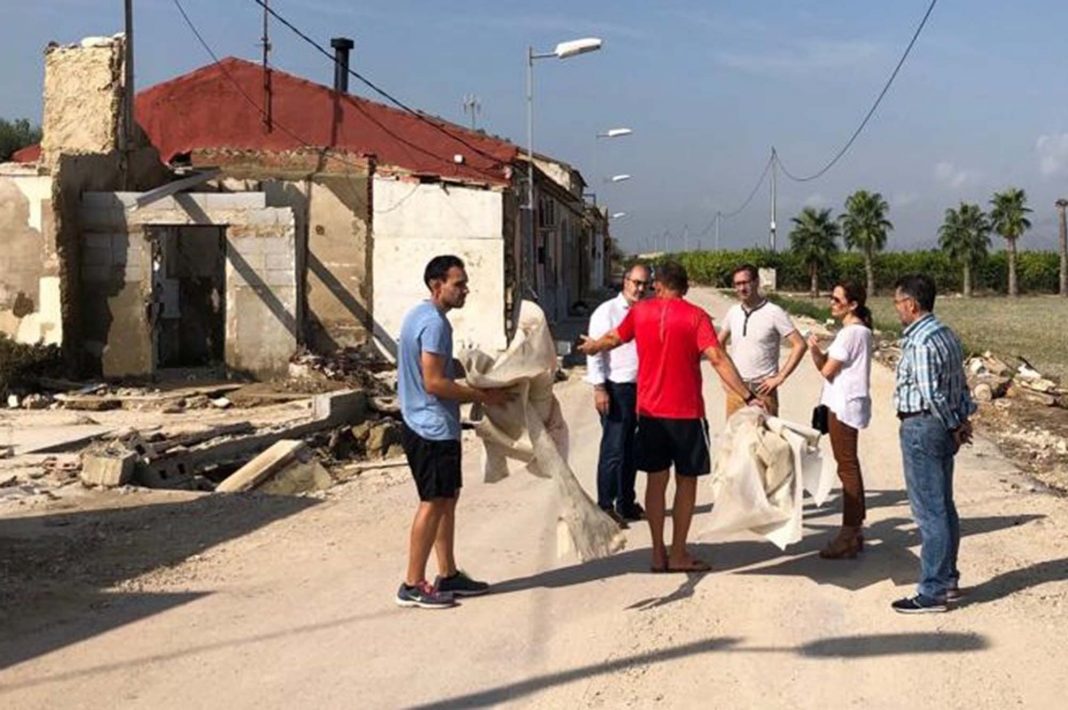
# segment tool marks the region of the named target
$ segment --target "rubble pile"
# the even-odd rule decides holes
[[[968,382],[973,398],[978,402],[990,402],[1005,397],[1015,398],[1050,407],[1068,408],[1068,390],[1061,387],[1055,379],[1043,375],[1026,361],[1019,357],[1021,363],[1015,370],[1003,361],[988,351],[982,355],[970,358],[966,364]]]
[[[395,366],[385,358],[371,345],[355,348],[343,348],[330,355],[322,355],[303,350],[295,355],[290,362],[288,375],[291,380],[299,383],[320,378],[337,382],[342,382],[349,386],[361,389],[372,395],[382,396],[394,393],[396,386],[396,377]]]

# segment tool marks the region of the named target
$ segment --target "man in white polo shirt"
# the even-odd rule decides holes
[[[635,433],[637,424],[636,387],[638,360],[635,342],[630,342],[610,351],[587,356],[587,381],[594,386],[594,405],[600,416],[603,430],[598,463],[597,490],[598,505],[621,524],[644,519],[644,511],[636,501],[635,488],[636,470],[635,451]],[[631,306],[642,298],[650,284],[650,271],[644,264],[634,264],[626,271],[620,293],[614,298],[601,304],[591,315],[588,337],[597,338],[616,329],[623,321]]]
[[[760,293],[758,269],[750,264],[743,264],[735,269],[732,275],[732,284],[740,302],[729,309],[719,336],[722,344],[729,347],[729,353],[739,373],[752,392],[758,396],[770,414],[778,416],[778,389],[796,368],[807,350],[807,345],[784,309],[769,301]],[[742,399],[728,391],[726,409],[727,418],[745,405]],[[779,367],[781,344],[784,339],[790,341],[791,351],[783,367]]]

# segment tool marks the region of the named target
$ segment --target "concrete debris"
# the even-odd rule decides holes
[[[216,408],[222,409],[226,409],[232,406],[232,402],[228,398],[224,397],[220,397],[211,400],[211,405]]]
[[[987,351],[982,356],[972,357],[966,363],[969,384],[973,398],[980,402],[989,402],[1005,397],[1011,397],[1046,406],[1068,406],[1068,390],[1061,389],[1056,381],[1044,375],[1020,357],[1021,363],[1015,371],[1002,360]]]
[[[125,485],[132,480],[138,456],[135,452],[120,450],[106,449],[101,451],[90,452],[83,455],[81,470],[79,477],[84,484],[92,486],[115,487]]]
[[[7,445],[0,445],[0,459],[3,459],[12,457],[14,453],[14,447]]]
[[[396,378],[395,365],[384,358],[374,347],[365,346],[357,348],[343,348],[330,355],[320,355],[307,352],[300,352],[291,360],[288,371],[290,378],[298,380],[313,379],[317,377],[337,381],[343,381],[353,387],[364,390],[373,395],[383,395],[394,391]]]
[[[328,488],[333,482],[332,478],[316,459],[310,448],[301,440],[280,440],[232,474],[218,485],[216,492],[238,492],[256,489],[268,493],[287,495]]]
[[[10,409],[18,409],[20,406],[20,398],[15,394],[9,394],[7,400],[7,407]]]
[[[29,410],[35,410],[46,409],[53,403],[53,399],[49,396],[40,394],[29,394],[21,401],[21,408]]]

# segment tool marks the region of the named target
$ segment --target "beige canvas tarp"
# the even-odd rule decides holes
[[[508,475],[507,459],[523,461],[531,474],[555,480],[561,501],[558,523],[558,553],[562,556],[573,549],[583,561],[607,556],[624,548],[625,539],[618,525],[595,505],[586,493],[568,465],[568,429],[552,389],[557,367],[555,345],[543,312],[536,304],[524,300],[520,307],[516,334],[507,350],[496,359],[478,350],[469,351],[460,356],[470,385],[481,388],[514,387],[517,398],[502,407],[472,408],[471,418],[483,445],[483,475],[487,482],[499,481]]]

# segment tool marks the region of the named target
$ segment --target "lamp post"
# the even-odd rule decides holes
[[[583,38],[559,43],[552,52],[537,53],[532,46],[528,46],[527,63],[527,154],[528,164],[526,208],[529,240],[533,250],[535,241],[535,228],[534,182],[535,168],[533,155],[534,129],[533,97],[534,87],[533,69],[535,60],[553,58],[564,59],[599,50],[603,44],[600,38]]]

